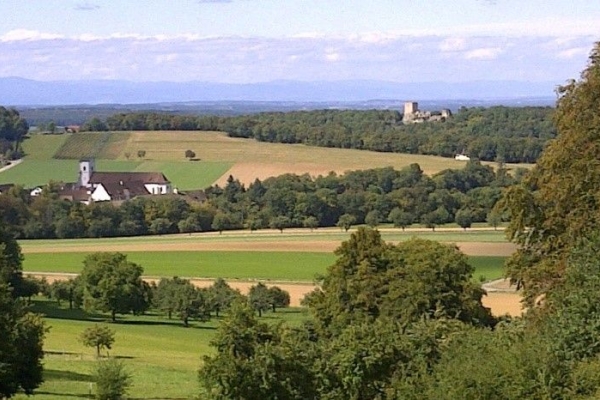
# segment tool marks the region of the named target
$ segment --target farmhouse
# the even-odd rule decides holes
[[[83,192],[87,201],[121,201],[144,195],[161,195],[173,193],[172,185],[165,175],[159,172],[100,172],[95,170],[95,162],[92,158],[79,161],[79,177],[77,183],[70,185],[65,185],[61,192],[61,197],[67,199],[78,201],[82,201]]]

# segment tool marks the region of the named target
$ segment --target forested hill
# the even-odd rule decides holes
[[[547,141],[557,136],[552,121],[553,107],[510,107],[498,106],[489,108],[462,108],[445,122],[434,122],[406,125],[402,124],[402,115],[396,110],[323,110],[261,113],[230,117],[177,115],[162,113],[120,113],[101,120],[95,117],[83,126],[84,130],[210,130],[223,131],[233,137],[253,138],[260,141],[286,143],[301,143],[315,146],[362,149],[375,151],[433,155],[452,157],[459,152],[484,161],[500,161],[512,163],[532,163],[536,161]]]
[[[251,116],[230,118],[225,129],[230,136],[251,137],[261,141],[291,143],[300,143],[319,146],[363,149],[375,151],[435,155],[451,157],[458,153],[464,153],[474,158],[487,161],[501,160],[505,162],[535,162],[547,141],[557,135],[551,120],[553,109],[548,107],[529,107],[521,108],[493,107],[489,108],[462,108],[451,118],[445,122],[433,122],[405,125],[401,123],[401,114],[394,111],[321,111],[281,113],[267,113]]]

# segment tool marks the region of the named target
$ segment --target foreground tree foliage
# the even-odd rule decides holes
[[[453,247],[416,239],[396,246],[385,243],[377,231],[360,227],[336,252],[339,258],[329,270],[319,289],[308,296],[306,301],[314,317],[302,327],[294,328],[261,324],[254,315],[255,304],[239,305],[227,315],[213,343],[218,355],[205,358],[200,374],[201,382],[212,398],[269,399],[346,399],[409,398],[422,389],[424,377],[439,358],[442,344],[451,333],[469,326],[492,326],[495,321],[481,304],[482,290],[470,281],[472,269],[466,262],[466,258]],[[254,289],[267,297],[270,290],[258,284]]]
[[[598,162],[600,158],[600,97],[600,42],[592,50],[588,67],[582,72],[580,80],[571,82],[559,89],[559,97],[554,119],[558,132],[558,137],[548,145],[534,168],[521,185],[510,188],[499,205],[510,217],[510,224],[507,230],[510,239],[520,246],[510,261],[508,273],[513,281],[521,284],[524,288],[527,301],[531,305],[537,296],[550,291],[562,283],[568,255],[579,238],[588,236],[597,230],[600,220],[600,168]]]
[[[22,300],[18,298],[22,280],[21,273],[22,267],[21,263],[22,257],[20,248],[14,238],[0,227],[0,398],[10,398],[20,390],[29,395],[43,382],[42,370],[43,344],[46,329],[41,317],[28,311]]]
[[[371,322],[382,316],[407,324],[423,317],[431,318],[445,316],[480,326],[491,326],[494,322],[488,309],[482,307],[481,300],[484,292],[470,280],[474,269],[468,263],[466,257],[454,247],[420,239],[412,239],[394,246],[384,243],[378,230],[360,229],[335,252],[339,259],[329,269],[319,289],[308,298],[307,302],[320,326],[328,331],[335,332],[354,322]]]

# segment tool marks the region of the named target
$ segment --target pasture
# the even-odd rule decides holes
[[[127,370],[132,373],[133,380],[129,398],[146,399],[184,399],[196,397],[200,391],[197,378],[197,371],[201,363],[201,357],[212,352],[209,343],[216,331],[217,319],[202,323],[192,322],[190,328],[184,328],[178,319],[168,320],[162,316],[151,314],[143,316],[120,316],[117,323],[108,325],[115,331],[115,344],[109,353],[111,357],[116,357],[124,363]],[[46,322],[50,328],[45,341],[45,381],[35,394],[35,399],[46,400],[55,400],[76,397],[86,398],[89,393],[95,359],[95,350],[83,346],[79,340],[79,336],[84,329],[94,323],[105,321],[109,317],[99,314],[90,315],[80,310],[69,310],[45,299],[36,299],[34,303],[34,311],[44,313]],[[306,312],[296,309],[288,309],[265,314],[264,321],[275,322],[297,323],[305,318]],[[27,399],[22,394],[16,399]]]

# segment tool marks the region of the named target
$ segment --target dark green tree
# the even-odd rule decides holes
[[[394,225],[396,227],[401,227],[404,232],[406,227],[410,226],[413,222],[413,215],[407,212],[401,210],[400,208],[396,207],[390,211],[388,218]]]
[[[344,214],[340,216],[336,225],[342,229],[347,232],[352,226],[352,225],[356,223],[356,219],[353,215],[349,214]]]
[[[0,398],[10,398],[20,390],[29,395],[43,382],[43,340],[47,330],[42,319],[38,316],[25,310],[18,300],[13,297],[12,288],[5,283],[0,283],[0,336],[3,340],[0,340]]]
[[[271,307],[273,312],[276,312],[276,308],[284,308],[290,306],[290,296],[288,292],[284,290],[277,286],[271,286],[268,290],[271,300]]]
[[[459,226],[465,230],[471,227],[473,220],[473,215],[471,210],[469,209],[461,209],[459,210],[458,210],[455,216],[455,221]]]
[[[237,302],[219,326],[218,331],[211,344],[216,349],[216,355],[204,357],[202,366],[199,372],[200,383],[210,398],[218,400],[235,399],[257,400],[270,399],[290,399],[295,400],[320,398],[317,393],[313,372],[307,366],[308,353],[311,353],[309,341],[296,341],[291,333],[275,326],[259,322],[253,309],[248,305]],[[297,348],[303,348],[304,352],[298,352]]]
[[[84,260],[84,266],[81,276],[83,287],[83,305],[85,310],[97,310],[111,313],[111,321],[115,322],[117,313],[123,314],[130,312],[138,313],[146,310],[149,306],[148,297],[148,288],[141,279],[143,268],[137,264],[128,261],[126,255],[119,253],[98,252],[88,255]]]
[[[236,301],[243,301],[243,295],[238,291],[231,288],[224,279],[218,278],[207,290],[208,301],[210,305],[210,309],[218,318],[220,312],[228,309]]]
[[[263,283],[259,282],[259,283],[251,287],[248,293],[248,303],[254,310],[258,312],[259,317],[261,317],[263,312],[270,309],[273,301],[271,295],[268,288]]]

